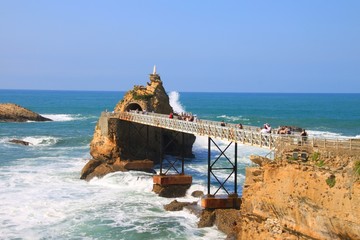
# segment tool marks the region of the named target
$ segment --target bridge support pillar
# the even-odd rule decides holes
[[[240,209],[241,203],[241,196],[240,198],[237,194],[233,194],[231,195],[205,195],[201,200],[201,207],[202,207],[206,209]]]
[[[160,175],[153,176],[153,191],[162,197],[167,197],[172,198],[177,197],[181,197],[185,196],[186,192],[190,187],[192,183],[192,176],[184,174],[184,133],[182,132],[177,134],[181,134],[181,158],[170,159],[166,158],[164,162],[164,152],[169,145],[174,141],[176,136],[164,145],[163,138],[163,132],[161,128],[160,145]],[[182,162],[179,165],[179,160]]]
[[[234,143],[234,156],[232,160],[226,152],[233,143],[234,142],[230,142],[223,151],[216,142],[212,138],[208,137],[208,178],[207,195],[204,196],[201,201],[201,207],[208,209],[215,209],[230,208],[239,209],[241,204],[241,199],[237,193],[237,142]],[[211,145],[214,145],[220,153],[213,161],[211,151]],[[211,191],[211,186],[212,186],[217,188],[212,195]],[[232,179],[233,183],[230,182]],[[226,178],[223,176],[227,176]]]
[[[179,197],[185,196],[186,192],[190,187],[192,183],[192,176],[183,174],[177,174],[173,175],[157,175],[153,177],[153,191],[162,197],[166,197],[170,198]]]

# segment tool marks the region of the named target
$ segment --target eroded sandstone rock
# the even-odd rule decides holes
[[[262,167],[255,167],[247,168],[242,198],[241,217],[238,230],[239,232],[238,239],[360,239],[360,219],[357,215],[360,211],[360,183],[353,171],[354,162],[359,161],[359,154],[354,151],[347,152],[329,148],[325,151],[315,147],[302,148],[297,146],[293,148],[289,147],[277,152],[278,158],[271,164],[258,164]],[[306,153],[307,161],[300,157],[295,158],[293,153],[301,154]]]
[[[184,134],[184,141],[182,141],[182,136],[173,131],[152,127],[144,127],[144,125],[120,120],[109,113],[105,112],[100,117],[95,128],[94,135],[90,145],[90,153],[94,160],[100,162],[99,166],[92,168],[87,167],[83,171],[86,175],[82,174],[80,178],[88,180],[94,176],[98,177],[112,171],[133,170],[151,172],[155,172],[147,166],[138,162],[134,166],[134,161],[143,160],[147,159],[155,163],[159,163],[162,155],[159,150],[161,144],[159,139],[162,139],[164,146],[168,146],[163,153],[176,156],[193,157],[192,150],[192,146],[195,140],[195,136],[191,134]],[[150,82],[146,86],[136,86],[125,94],[123,98],[115,107],[114,112],[131,111],[136,111],[140,114],[145,114],[149,112],[166,114],[170,114],[173,110],[169,102],[169,98],[164,88],[159,75],[155,73],[150,74]],[[162,191],[166,195],[172,195],[171,191],[169,189]],[[183,142],[185,147],[180,147]],[[127,167],[123,165],[126,162]]]

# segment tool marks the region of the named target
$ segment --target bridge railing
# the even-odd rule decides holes
[[[299,145],[306,146],[306,145],[319,148],[345,149],[354,150],[360,150],[360,139],[342,139],[312,138],[308,137],[305,139],[298,135],[286,135],[261,133],[257,127],[247,126],[240,130],[235,124],[227,124],[225,127],[220,125],[220,122],[204,120],[194,122],[176,119],[170,119],[167,115],[154,113],[138,113],[134,112],[121,112],[111,113],[107,112],[101,113],[109,117],[118,118],[122,120],[135,122],[138,123],[187,133],[202,136],[207,136],[249,145],[272,149],[276,148],[278,144],[285,145]]]
[[[170,119],[167,115],[150,113],[134,112],[119,112],[115,113],[104,113],[108,117],[118,118],[122,120],[129,121],[152,126],[159,127],[171,130],[178,131],[201,136],[208,136],[225,140],[267,148],[273,148],[275,145],[275,140],[277,135],[267,134],[262,133],[252,129],[258,129],[256,128],[249,128],[241,129],[237,128],[235,124],[227,124],[227,126],[221,126],[220,122],[203,120],[194,122],[190,121],[175,119],[177,118]]]
[[[347,150],[352,151],[354,150],[359,151],[360,149],[360,139],[352,138],[330,138],[310,137],[306,137],[304,138],[300,136],[286,135],[281,135],[277,140],[277,144],[284,145],[288,145],[309,146],[314,147],[319,149],[336,150]]]

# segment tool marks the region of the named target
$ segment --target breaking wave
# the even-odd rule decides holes
[[[54,121],[60,122],[69,121],[80,120],[85,118],[80,115],[81,114],[42,114],[42,116],[43,116],[50,119]]]
[[[171,93],[170,91],[169,98],[170,104],[174,111],[174,112],[179,113],[186,112],[185,109],[185,108],[180,102],[180,94],[178,92],[174,91],[172,91]]]
[[[229,121],[236,122],[241,121],[246,122],[250,120],[251,119],[244,118],[241,116],[233,116],[222,115],[215,117],[218,118]]]

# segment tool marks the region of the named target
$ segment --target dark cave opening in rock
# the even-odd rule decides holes
[[[126,108],[126,109],[124,110],[129,111],[135,110],[142,111],[142,109],[140,105],[136,103],[130,103]]]

